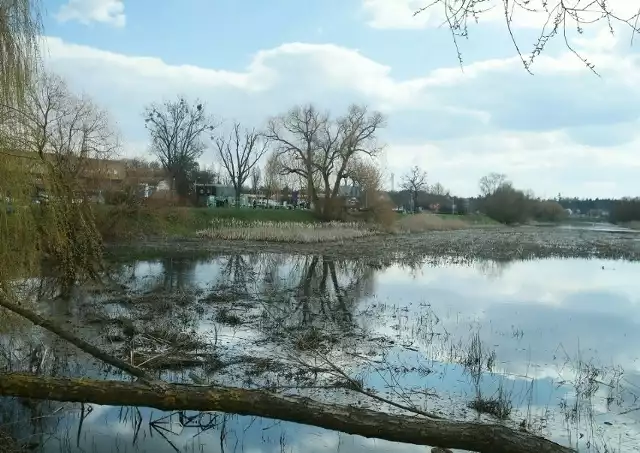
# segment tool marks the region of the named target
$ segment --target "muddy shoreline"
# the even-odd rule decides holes
[[[527,227],[492,227],[402,235],[382,235],[340,242],[332,242],[316,244],[243,241],[218,241],[190,238],[156,238],[150,237],[126,243],[111,243],[106,245],[106,253],[112,255],[136,255],[173,253],[196,254],[234,254],[271,253],[293,255],[320,254],[328,258],[343,259],[375,259],[406,256],[426,256],[463,259],[501,260],[513,260],[556,257],[621,259],[640,262],[640,234],[579,230],[565,230],[557,228]]]

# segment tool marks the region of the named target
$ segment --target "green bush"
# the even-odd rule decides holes
[[[546,222],[558,222],[566,218],[567,214],[564,208],[558,203],[554,201],[546,200],[548,201],[542,201],[534,202],[533,207],[533,218],[539,221]]]
[[[532,200],[521,191],[515,189],[509,185],[503,185],[492,194],[485,198],[482,204],[485,214],[492,219],[503,224],[511,224],[524,223],[531,219],[532,211]]]

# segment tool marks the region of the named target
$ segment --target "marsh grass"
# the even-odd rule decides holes
[[[232,311],[229,307],[223,307],[218,310],[216,314],[215,319],[218,323],[230,326],[238,326],[244,323],[243,322],[242,318],[234,313]]]
[[[488,397],[478,394],[475,399],[468,403],[468,407],[474,410],[480,414],[488,414],[500,420],[507,420],[511,415],[513,409],[512,396],[509,392],[506,391],[501,384],[495,394]]]
[[[380,232],[370,225],[355,222],[349,223],[336,222],[316,223],[293,222],[249,221],[234,219],[214,219],[208,228],[195,232],[198,237],[207,239],[256,241],[265,241],[295,243],[316,243],[342,241],[347,240],[372,236]]]
[[[399,232],[412,233],[418,233],[432,231],[444,231],[465,229],[469,227],[469,223],[454,216],[439,216],[439,215],[423,213],[403,216],[396,222],[396,228]]]
[[[156,236],[191,237],[198,231],[217,225],[239,222],[240,223],[273,222],[309,224],[315,223],[316,219],[311,211],[278,209],[224,208],[207,208],[168,206],[162,207],[139,204],[123,204],[119,205],[96,205],[96,222],[103,238],[108,241],[133,240],[143,237]]]

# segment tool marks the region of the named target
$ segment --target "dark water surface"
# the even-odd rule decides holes
[[[454,263],[432,258],[409,263],[377,262],[340,262],[317,256],[250,255],[200,259],[170,258],[114,264],[111,275],[125,290],[79,291],[71,301],[46,301],[42,305],[49,315],[70,325],[81,325],[78,333],[135,364],[152,363],[158,376],[170,380],[271,388],[300,387],[295,391],[323,401],[360,402],[370,407],[391,410],[382,404],[344,391],[309,389],[310,377],[298,378],[290,370],[325,359],[386,397],[454,418],[496,422],[495,414],[478,414],[474,401],[499,402],[509,414],[500,422],[516,427],[524,424],[528,429],[584,451],[640,451],[640,343],[640,264],[618,261],[556,259],[520,262],[474,262]],[[283,422],[223,414],[169,413],[143,408],[127,408],[45,402],[36,403],[0,398],[0,427],[36,451],[111,452],[317,452],[334,451],[425,452],[425,447],[389,443]],[[121,376],[40,330],[18,322],[2,330],[0,364],[4,368],[52,375],[115,378]]]

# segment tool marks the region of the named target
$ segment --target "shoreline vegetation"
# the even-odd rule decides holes
[[[108,242],[135,241],[146,238],[199,238],[238,240],[250,240],[298,243],[335,241],[366,236],[460,230],[473,227],[496,226],[500,224],[483,215],[477,214],[460,215],[423,213],[419,214],[394,214],[393,218],[385,224],[369,221],[363,216],[354,215],[341,221],[322,222],[309,210],[233,208],[220,208],[216,209],[181,207],[164,207],[160,208],[98,205],[95,210],[96,224],[104,240]]]
[[[396,254],[444,257],[461,260],[479,259],[504,260],[561,257],[640,260],[640,242],[634,231],[607,232],[553,228],[564,223],[537,225],[505,226],[479,215],[398,214],[392,225],[385,227],[375,223],[355,220],[340,222],[319,222],[310,211],[297,210],[170,208],[126,210],[118,207],[100,207],[97,211],[97,222],[105,243],[107,254],[145,254],[157,252],[213,253],[244,252],[248,253],[261,252],[296,254],[321,253],[333,256],[360,258]]]
[[[111,242],[106,244],[105,251],[109,258],[122,256],[148,258],[169,254],[203,255],[268,253],[294,255],[322,254],[327,257],[350,259],[376,260],[391,256],[400,257],[405,261],[426,257],[448,259],[460,262],[477,260],[504,261],[555,258],[586,258],[640,261],[640,243],[633,234],[617,233],[562,231],[548,228],[526,227],[512,228],[489,227],[450,231],[437,231],[419,234],[406,234],[364,237],[323,243],[311,242],[293,244],[286,242],[243,240],[216,240],[185,237],[163,238],[149,238],[134,242]]]

